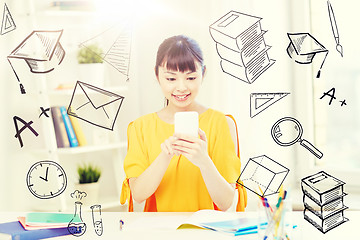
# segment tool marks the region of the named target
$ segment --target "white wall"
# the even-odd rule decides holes
[[[124,106],[125,115],[120,121],[118,128],[122,138],[126,139],[126,127],[128,122],[144,114],[157,111],[163,106],[163,97],[154,74],[154,67],[157,48],[164,38],[178,34],[189,35],[200,43],[204,52],[208,72],[199,97],[200,102],[208,106],[233,115],[236,119],[239,127],[242,164],[243,168],[249,158],[265,154],[291,169],[286,185],[294,186],[299,159],[309,156],[303,151],[295,153],[295,148],[283,148],[275,144],[270,135],[271,125],[282,116],[293,116],[298,119],[306,130],[306,138],[312,141],[312,110],[311,81],[306,77],[311,77],[311,68],[302,66],[295,66],[285,53],[288,43],[287,32],[297,31],[310,32],[307,1],[274,0],[270,1],[256,0],[213,0],[195,1],[191,0],[175,1],[158,1],[156,7],[136,8],[141,14],[133,15],[134,27],[131,57],[130,83],[123,83],[129,87]],[[25,96],[19,94],[17,82],[6,61],[0,61],[1,71],[1,99],[4,104],[1,119],[1,150],[2,156],[0,162],[0,210],[22,210],[31,207],[22,201],[26,195],[25,176],[30,163],[37,158],[31,154],[31,149],[43,144],[43,139],[37,143],[30,133],[23,133],[25,147],[20,150],[18,141],[13,137],[15,133],[12,117],[17,114],[25,119],[34,120],[35,129],[42,129],[37,120],[39,108],[36,95],[29,94]],[[215,44],[209,33],[209,25],[231,10],[237,11],[260,17],[262,28],[269,31],[265,34],[265,42],[272,47],[269,51],[269,56],[277,62],[264,73],[252,84],[248,84],[223,73],[219,64],[220,59],[215,49]],[[41,17],[32,16],[30,3],[34,2],[36,7],[42,9],[48,1],[9,1],[7,3],[18,26],[15,31],[0,37],[1,60],[30,32],[37,29],[64,29],[62,40],[67,52],[66,61],[52,77],[57,81],[65,80],[76,81],[76,73],[67,70],[75,63],[74,58],[78,42],[96,26],[96,19],[79,19],[75,22],[68,18],[53,16],[50,21],[43,22]],[[254,118],[249,117],[249,95],[254,92],[290,92],[291,94]],[[33,86],[30,79],[25,80],[30,92]],[[250,203],[257,198],[249,195]],[[79,26],[85,26],[84,28],[79,31]],[[56,83],[49,83],[51,87]],[[0,6],[2,10],[3,0]]]

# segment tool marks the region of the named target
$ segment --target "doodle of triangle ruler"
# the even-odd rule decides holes
[[[2,21],[1,29],[0,34],[2,35],[7,33],[17,28],[14,21],[6,4],[5,2],[4,7]]]
[[[103,52],[99,55],[101,58],[119,72],[128,78],[129,74],[130,57],[131,43],[131,26],[124,24],[117,24],[100,33],[92,38],[81,43],[80,45],[88,48],[90,45],[99,43],[99,45]]]
[[[283,93],[251,93],[250,96],[250,117],[252,118],[254,117],[269,107],[289,94],[290,93],[281,92]]]

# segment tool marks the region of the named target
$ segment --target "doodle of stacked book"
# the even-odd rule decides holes
[[[265,41],[263,37],[266,31],[262,31],[260,22],[261,18],[233,11],[232,10],[210,26],[209,29],[211,35],[216,44],[217,53],[221,58],[220,64],[223,71],[224,72],[234,77],[251,84],[264,72],[276,61],[269,58],[268,53],[270,46],[266,45]]]
[[[325,233],[334,228],[349,220],[344,217],[344,212],[348,207],[345,206],[342,199],[347,195],[343,190],[345,183],[331,176],[322,170],[320,172],[302,179],[301,185],[303,193],[304,213],[304,218],[315,227],[323,233]]]

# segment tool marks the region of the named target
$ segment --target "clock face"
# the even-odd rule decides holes
[[[67,180],[65,172],[61,166],[57,163],[53,161],[40,161],[31,166],[28,172],[26,182],[27,180],[27,186],[31,193],[35,196],[41,199],[46,199],[53,198],[61,194],[66,188],[67,184]]]

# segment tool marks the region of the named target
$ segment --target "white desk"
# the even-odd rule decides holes
[[[52,239],[80,239],[78,240],[87,239],[98,239],[145,240],[170,240],[179,240],[202,239],[206,240],[247,239],[258,239],[256,234],[247,235],[235,237],[209,230],[195,229],[184,229],[178,230],[164,229],[160,229],[155,221],[150,221],[159,217],[166,219],[170,219],[169,217],[173,216],[177,219],[184,218],[191,215],[191,213],[147,213],[107,212],[103,212],[102,215],[103,226],[104,230],[102,236],[96,236],[92,223],[91,212],[83,212],[82,217],[87,226],[87,230],[83,236],[77,237],[69,235],[55,238]],[[305,220],[304,221],[302,212],[293,212],[293,223],[298,225],[293,239],[299,240],[302,239],[307,240],[360,239],[360,211],[345,211],[345,216],[350,220],[324,234],[322,233]],[[17,216],[24,215],[24,213],[4,212],[0,212],[0,223],[5,222],[16,221]],[[142,218],[144,223],[147,222],[147,226],[144,226],[144,229],[127,229],[126,226],[139,219]],[[245,213],[237,213],[242,216],[256,216],[257,212],[247,212]],[[119,228],[119,220],[122,219],[125,223],[122,232]]]

